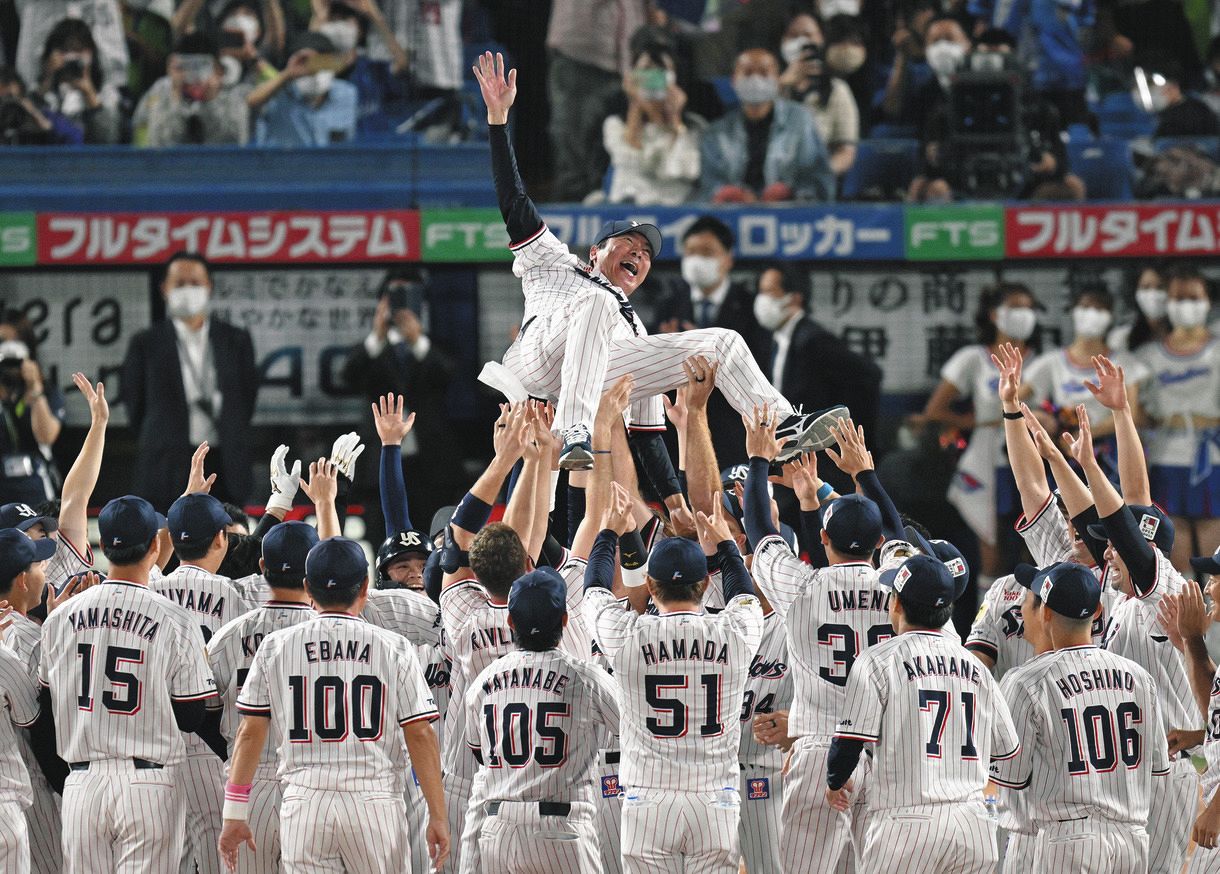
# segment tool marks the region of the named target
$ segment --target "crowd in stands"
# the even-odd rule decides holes
[[[552,200],[674,204],[686,202],[821,202],[854,199],[942,202],[957,198],[1064,200],[1129,196],[1210,196],[1220,189],[1220,10],[1204,0],[1085,0],[1070,4],[970,0],[515,0],[0,0],[0,140],[8,144],[72,144],[321,146],[419,133],[429,142],[454,142],[482,136],[468,63],[481,47],[502,47],[521,72],[521,118],[514,135],[526,178]],[[1133,190],[1117,189],[1082,164],[1118,143],[1133,156]],[[896,172],[875,157],[879,150],[901,165]]]

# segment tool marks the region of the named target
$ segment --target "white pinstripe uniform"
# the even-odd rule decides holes
[[[424,671],[425,680],[437,706],[438,713],[444,713],[449,701],[450,661],[443,651],[443,629],[438,605],[423,593],[404,589],[381,590],[370,589],[362,618],[374,625],[401,635],[413,644]],[[409,821],[408,828],[411,839],[411,869],[414,874],[425,874],[432,869],[426,842],[427,812],[426,801],[412,770],[406,775],[404,796],[407,806]],[[438,738],[443,742],[443,720],[437,720]]]
[[[738,413],[749,413],[755,404],[768,404],[783,417],[793,413],[792,407],[765,378],[740,334],[728,329],[703,329],[651,337],[621,291],[599,275],[590,275],[563,243],[544,227],[535,236],[514,246],[514,274],[521,279],[525,303],[522,330],[502,360],[532,395],[558,399],[554,426],[561,431],[578,424],[590,427],[602,392],[626,373],[635,377],[630,418],[634,429],[664,430],[665,422],[660,394],[686,383],[681,364],[698,353],[721,363],[716,386]]]
[[[47,561],[45,569],[46,583],[57,590],[73,575],[93,568],[94,558],[92,550],[87,542],[82,549],[78,549],[64,533],[58,530],[54,535],[58,545],[54,554]]]
[[[280,815],[283,866],[287,873],[351,871],[407,874],[410,851],[403,781],[407,752],[400,726],[439,717],[412,646],[405,639],[348,614],[325,612],[263,639],[237,701],[240,713],[270,718],[272,734],[279,738],[278,773],[284,791]]]
[[[191,874],[197,865],[199,874],[222,874],[224,868],[217,849],[222,822],[225,765],[201,738],[193,734],[187,737],[187,758],[178,773],[186,804],[186,844],[181,873]],[[230,579],[213,574],[197,566],[185,563],[149,587],[182,607],[199,623],[205,642],[224,625],[250,610],[253,605],[240,595]],[[220,705],[219,697],[211,704]]]
[[[764,624],[758,598],[744,595],[735,598],[717,615],[688,612],[646,615],[624,610],[609,590],[597,588],[586,591],[584,612],[602,651],[610,658],[621,689],[621,781],[625,794],[622,818],[623,870],[629,874],[640,872],[736,872],[740,856],[738,783],[741,722],[738,718],[750,664],[761,642]]]
[[[826,761],[831,740],[844,705],[844,695],[850,672],[862,653],[894,634],[887,611],[892,591],[881,585],[877,572],[869,563],[857,562],[834,565],[816,570],[798,559],[781,537],[766,537],[756,547],[752,571],[762,591],[785,623],[794,687],[793,703],[789,718],[789,735],[797,738],[790,759],[783,792],[783,842],[781,854],[785,873],[834,871],[842,858],[851,856],[853,820],[863,814],[868,791],[868,762],[861,763],[854,778],[853,812],[846,814],[829,807],[825,799]]]
[[[37,687],[25,664],[11,651],[0,649],[0,869],[8,874],[28,874],[31,870],[31,850],[25,812],[33,800],[29,775],[21,750],[18,732],[14,729],[30,726],[40,714]]]
[[[243,598],[253,607],[260,606],[266,603],[271,597],[270,587],[261,573],[256,573],[247,576],[232,580],[232,584]]]
[[[599,667],[555,649],[543,652],[517,651],[496,660],[472,682],[466,698],[466,735],[468,745],[482,754],[482,791],[489,811],[482,825],[479,839],[482,870],[501,870],[518,874],[598,874],[601,870],[592,779],[596,759],[606,737],[619,731],[618,692],[612,679]]]
[[[908,632],[872,647],[858,660],[849,677],[843,713],[835,736],[875,743],[874,760],[868,793],[868,824],[860,866],[860,874],[881,874],[892,871],[896,859],[916,860],[920,871],[962,874],[993,874],[998,857],[995,828],[981,800],[988,777],[988,762],[1016,756],[1021,744],[998,686],[989,672],[951,635],[932,630]]]
[[[39,679],[51,691],[59,756],[69,763],[88,763],[88,768],[69,772],[63,795],[63,851],[66,874],[93,874],[100,871],[164,873],[178,869],[184,846],[185,808],[177,773],[186,759],[186,743],[174,717],[171,702],[214,698],[215,684],[205,658],[203,637],[195,617],[178,605],[138,584],[112,579],[77,595],[50,615],[43,626]]]
[[[1165,734],[1175,729],[1194,730],[1202,728],[1203,718],[1192,695],[1183,656],[1169,641],[1157,618],[1157,605],[1166,594],[1178,594],[1188,584],[1158,548],[1153,545],[1157,563],[1156,578],[1152,590],[1142,598],[1131,597],[1124,600],[1115,608],[1106,639],[1106,648],[1135,662],[1151,674],[1159,697],[1159,709]],[[1149,874],[1178,874],[1184,862],[1199,799],[1199,776],[1188,756],[1172,760],[1170,777],[1154,782],[1148,826],[1150,841]]]
[[[1201,780],[1202,784],[1204,806],[1210,803],[1220,785],[1220,668],[1213,678],[1209,701],[1209,716],[1203,751],[1207,766]],[[1187,874],[1220,874],[1220,849],[1204,849],[1196,844],[1187,869]]]
[[[785,624],[779,614],[773,610],[764,616],[764,631],[758,651],[751,662],[740,715],[741,731],[739,754],[741,769],[740,791],[742,802],[739,832],[743,859],[750,874],[780,874],[780,841],[783,798],[783,753],[778,747],[761,745],[753,735],[753,722],[756,715],[790,709],[793,699],[793,681],[789,663]]]
[[[18,732],[18,742],[31,784],[32,804],[25,811],[29,838],[32,874],[58,874],[62,869],[62,834],[60,804],[60,796],[51,788],[35,758],[27,732]],[[11,617],[13,623],[5,632],[3,644],[15,654],[33,679],[37,677],[41,645],[41,627],[26,616],[14,613]]]
[[[241,717],[237,710],[237,700],[260,645],[273,632],[296,625],[317,615],[308,604],[270,600],[262,606],[242,615],[221,627],[207,644],[208,659],[224,709],[221,721],[221,733],[229,744],[230,762]],[[270,732],[255,772],[249,799],[249,827],[253,833],[257,850],[238,853],[237,874],[268,874],[279,871],[281,858],[279,815],[282,793],[277,774],[277,755],[280,739]]]
[[[1022,749],[1014,758],[993,763],[991,775],[1007,796],[1028,795],[1024,802],[1028,819],[1037,831],[1034,871],[1088,874],[1143,874],[1148,868],[1148,835],[1145,831],[1153,785],[1164,780],[1169,771],[1166,736],[1160,719],[1157,693],[1151,676],[1136,663],[1092,645],[1049,652],[1007,675],[1001,687],[1022,739]]]
[[[476,763],[466,743],[465,708],[466,693],[475,677],[497,658],[514,650],[511,630],[508,625],[507,605],[492,604],[484,588],[474,578],[451,585],[441,591],[441,611],[443,626],[450,643],[454,667],[451,677],[451,694],[446,715],[446,730],[442,761],[445,777],[445,790],[452,840],[450,857],[444,870],[454,872],[477,869],[478,834],[481,825],[480,800],[475,792]]]

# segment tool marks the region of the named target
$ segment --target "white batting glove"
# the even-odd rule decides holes
[[[349,480],[353,481],[356,461],[365,448],[356,432],[352,432],[338,437],[334,443],[329,461],[336,466],[339,472]]]
[[[268,510],[276,509],[286,513],[293,505],[294,499],[300,486],[301,472],[301,460],[296,460],[291,470],[286,467],[286,456],[289,451],[288,445],[280,445],[273,454],[270,464],[271,495],[266,505]]]

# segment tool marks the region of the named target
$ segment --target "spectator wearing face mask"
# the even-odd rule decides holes
[[[830,74],[848,85],[858,112],[861,131],[867,131],[873,123],[873,101],[876,88],[876,77],[875,64],[869,62],[869,54],[866,42],[866,29],[859,19],[845,15],[837,15],[823,21],[822,29],[825,40],[825,63]]]
[[[1181,63],[1172,58],[1164,58],[1148,64],[1145,69],[1148,92],[1147,101],[1150,109],[1157,114],[1158,119],[1154,137],[1220,136],[1220,123],[1208,103],[1183,91],[1184,72]]]
[[[610,157],[610,189],[606,197],[610,203],[623,203],[678,205],[689,199],[699,179],[700,167],[699,139],[706,124],[702,118],[685,111],[686,93],[677,83],[674,57],[662,47],[646,46],[637,52],[633,68],[623,79],[623,89],[627,99],[626,111],[609,115],[603,125],[603,144]]]
[[[0,321],[0,414],[4,427],[0,429],[0,503],[18,502],[36,506],[58,495],[60,480],[50,452],[61,432],[66,410],[64,399],[57,387],[47,381],[36,357],[35,333],[28,320],[18,311],[6,311]]]
[[[1116,327],[1108,334],[1107,343],[1114,349],[1135,352],[1147,343],[1162,341],[1170,329],[1167,314],[1166,270],[1162,266],[1149,265],[1140,269],[1132,294],[1128,299],[1128,307],[1134,311],[1135,317],[1133,322]]]
[[[35,101],[26,91],[24,83],[12,67],[0,66],[0,145],[54,145],[65,144],[78,145],[83,143],[83,131],[68,119]]]
[[[246,99],[250,109],[259,113],[256,139],[259,145],[283,147],[321,146],[352,140],[355,136],[357,119],[357,89],[351,83],[335,78],[335,70],[342,66],[342,58],[329,38],[318,32],[309,32],[298,37],[285,69],[273,79],[255,88]]]
[[[241,85],[250,89],[275,76],[277,72],[267,58],[278,56],[283,48],[283,14],[277,0],[266,0],[266,15],[260,6],[252,0],[234,0],[223,7],[217,17],[219,57],[222,68],[222,84],[227,87]],[[185,9],[190,0],[178,8]],[[196,6],[203,0],[195,0]]]
[[[701,143],[702,196],[719,203],[740,202],[833,201],[835,185],[826,150],[809,113],[800,105],[779,96],[779,64],[775,55],[764,49],[748,49],[736,59],[732,84],[742,105],[708,126]]]
[[[355,86],[357,91],[357,130],[361,134],[376,131],[377,117],[388,103],[407,99],[406,76],[409,63],[407,54],[397,40],[375,0],[333,0],[323,8],[324,15],[315,18],[311,28],[329,39],[345,63],[338,72],[339,77]],[[372,60],[365,51],[370,32],[377,33],[393,59],[388,63]]]
[[[163,511],[184,491],[193,453],[203,442],[207,444],[206,470],[218,476],[210,494],[237,504],[243,504],[251,490],[251,422],[257,397],[259,380],[250,333],[208,313],[213,288],[209,264],[198,254],[180,252],[169,258],[161,288],[168,318],[136,334],[131,340],[122,369],[121,399],[127,409],[130,426],[137,434],[139,457],[133,490]]]
[[[249,114],[245,99],[251,88],[240,83],[230,86],[223,85],[224,69],[220,62],[216,43],[200,31],[181,37],[167,63],[167,74],[155,83],[140,101],[133,119],[133,140],[136,145],[158,147],[187,144],[245,144],[249,137]]]
[[[843,176],[855,162],[860,125],[858,109],[850,88],[845,82],[830,73],[827,62],[821,25],[811,14],[802,13],[793,17],[789,23],[780,47],[782,59],[787,66],[780,78],[781,95],[804,105],[810,112],[820,135],[829,150],[829,163],[836,176]]]
[[[90,29],[82,20],[69,18],[59,21],[47,34],[36,79],[38,83],[37,101],[66,118],[83,131],[85,143],[114,143],[119,141],[121,132],[120,99],[119,88],[123,80],[109,81],[104,76],[98,46]]]
[[[102,106],[118,108],[119,90],[126,84],[129,59],[119,0],[13,0],[20,20],[15,67],[25,82],[38,85],[38,90],[46,94],[46,76],[55,74],[64,62],[79,61]],[[79,74],[69,79],[88,95],[88,87]],[[115,139],[90,140],[90,142],[116,142],[118,130],[116,115],[114,130]]]

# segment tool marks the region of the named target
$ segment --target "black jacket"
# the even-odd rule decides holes
[[[130,426],[137,435],[140,455],[136,475],[136,490],[161,510],[181,493],[186,481],[190,455],[189,414],[179,361],[177,336],[170,320],[166,320],[136,334],[129,345],[122,372],[121,399],[127,409]],[[252,338],[247,331],[210,316],[209,339],[222,404],[216,422],[223,469],[218,472],[223,494],[238,501],[245,500],[251,492],[251,426],[260,380],[255,361]]]
[[[777,387],[792,404],[803,406],[805,412],[811,412],[840,404],[848,405],[855,423],[864,426],[867,434],[875,434],[880,396],[882,370],[875,362],[849,349],[841,339],[807,316],[801,316],[794,330]]]

